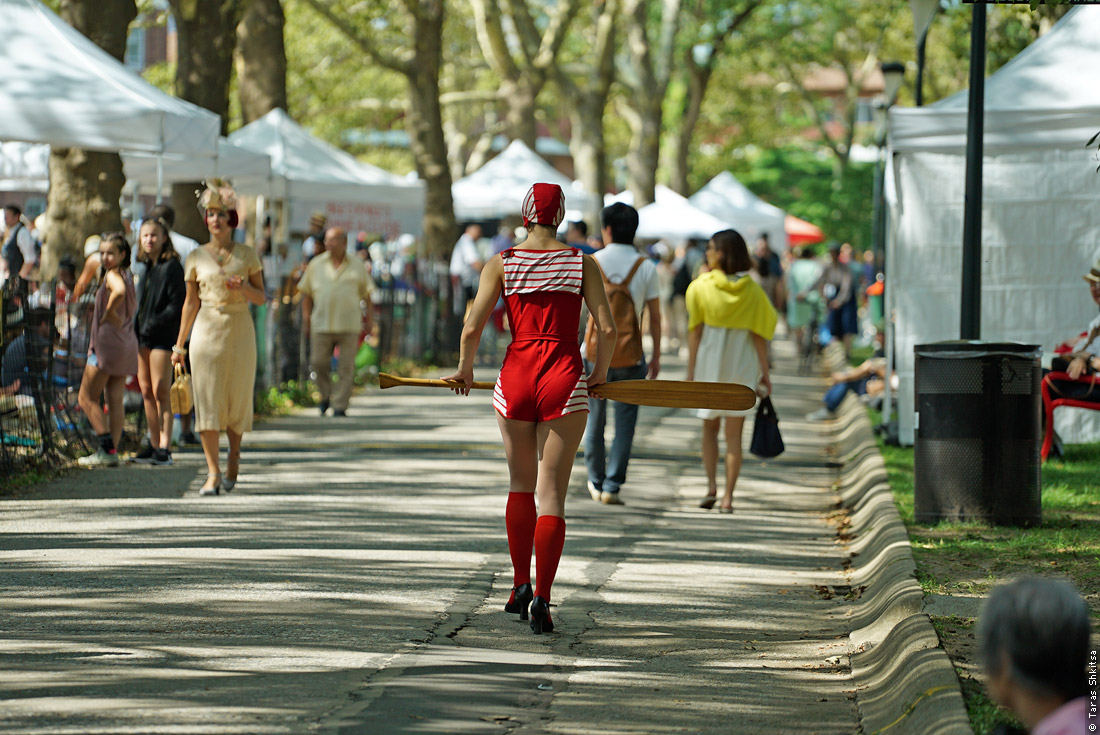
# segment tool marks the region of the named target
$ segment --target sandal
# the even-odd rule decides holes
[[[699,506],[700,508],[709,510],[713,508],[717,500],[717,496],[716,495],[707,495],[700,501]]]

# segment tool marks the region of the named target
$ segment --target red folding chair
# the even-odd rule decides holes
[[[1068,397],[1061,395],[1056,387],[1051,384],[1055,381],[1076,383],[1083,385],[1092,385],[1100,398],[1100,375],[1083,375],[1074,381],[1069,375],[1063,372],[1050,372],[1043,378],[1041,390],[1045,420],[1044,436],[1041,451],[1041,458],[1044,462],[1048,457],[1053,443],[1053,417],[1054,409],[1063,406],[1074,407],[1095,410],[1100,410],[1100,401]]]

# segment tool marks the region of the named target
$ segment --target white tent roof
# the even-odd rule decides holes
[[[1100,6],[1079,6],[1070,10],[1053,28],[992,75],[985,82],[985,127],[984,146],[987,151],[1006,149],[1082,147],[1100,127],[1100,88],[1095,71],[1100,68]],[[892,108],[889,113],[889,142],[894,151],[916,150],[945,152],[965,150],[968,100],[968,91],[964,91],[923,108]]]
[[[534,182],[559,184],[565,193],[567,207],[571,210],[584,210],[596,208],[598,200],[555,168],[519,140],[511,143],[498,155],[474,172],[454,183],[452,189],[456,217],[460,220],[487,219],[520,214],[523,197]]]
[[[168,183],[179,181],[197,181],[212,176],[221,176],[233,179],[237,176],[256,176],[266,178],[270,172],[270,160],[268,156],[234,146],[225,138],[219,138],[216,158],[163,156],[163,182]],[[0,143],[0,191],[47,191],[49,180],[48,164],[50,145],[16,142]],[[158,181],[156,155],[123,152],[121,156],[126,180],[137,183],[143,189],[155,191]]]
[[[751,243],[763,233],[767,233],[770,248],[781,255],[787,249],[787,239],[785,231],[785,212],[757,197],[727,170],[716,176],[688,199],[692,205],[727,222]]]
[[[731,223],[697,208],[686,198],[663,185],[657,185],[655,192],[656,201],[638,210],[639,222],[637,237],[644,238],[658,238],[680,240],[692,238],[699,239],[709,239],[714,233],[732,227]]]
[[[376,202],[408,203],[411,197],[423,205],[424,183],[417,179],[408,179],[363,162],[315,137],[291,119],[285,111],[277,108],[231,134],[228,141],[239,147],[270,156],[271,176],[238,176],[233,183],[242,192],[315,200],[334,199],[355,199],[365,196]]]
[[[0,48],[0,140],[26,141],[101,150],[126,150],[188,154],[213,153],[221,122],[218,116],[197,106],[171,96],[149,84],[35,0],[0,0],[0,28],[5,33]]]

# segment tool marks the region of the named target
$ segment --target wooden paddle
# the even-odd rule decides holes
[[[717,410],[746,410],[754,407],[757,393],[747,386],[731,383],[640,379],[610,382],[599,386],[590,392],[600,398],[638,405],[684,408],[703,408]],[[457,381],[400,377],[385,373],[379,373],[379,385],[383,389],[399,386],[452,388],[462,385]],[[492,390],[496,384],[486,381],[474,381],[472,389]]]

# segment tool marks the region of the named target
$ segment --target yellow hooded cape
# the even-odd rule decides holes
[[[710,326],[734,329],[746,329],[768,340],[772,340],[777,320],[777,313],[760,286],[747,275],[735,279],[716,269],[702,274],[690,284],[686,294],[686,304],[689,315],[689,331],[702,323]]]

